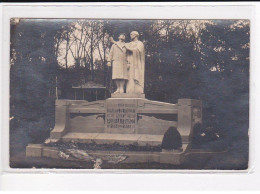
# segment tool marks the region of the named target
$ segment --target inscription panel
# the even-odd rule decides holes
[[[134,133],[136,132],[137,124],[137,100],[131,99],[108,99],[106,105],[106,124],[105,122],[106,127],[106,131],[109,133]]]

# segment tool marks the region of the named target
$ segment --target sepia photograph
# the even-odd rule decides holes
[[[10,168],[27,169],[123,169],[186,170],[247,170],[249,161],[249,87],[250,49],[250,19],[128,19],[96,19],[76,18],[72,19],[28,18],[10,18],[10,95],[9,164]]]

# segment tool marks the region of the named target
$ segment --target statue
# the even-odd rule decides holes
[[[125,46],[127,50],[127,60],[129,68],[128,73],[129,77],[126,88],[126,93],[130,93],[143,94],[144,92],[144,83],[145,63],[145,53],[144,46],[142,42],[138,40],[140,34],[136,31],[131,31],[130,36],[132,41],[129,43],[125,45]]]
[[[125,35],[124,34],[120,34],[118,38],[119,40],[120,41],[116,42],[113,40],[110,41],[114,43],[112,46],[108,57],[108,61],[107,66],[111,66],[112,63],[112,79],[115,80],[117,88],[117,90],[113,93],[124,93],[124,88],[125,84],[128,79],[127,65],[126,56],[125,37]]]
[[[142,42],[138,40],[140,34],[136,31],[131,31],[130,36],[132,41],[129,43],[125,43],[123,44],[119,42],[115,42],[112,37],[110,42],[114,43],[112,47],[117,47],[126,50],[126,60],[127,64],[124,69],[125,70],[126,68],[128,74],[126,77],[128,80],[126,84],[126,93],[137,94],[143,94],[144,92],[144,80],[145,60],[145,53],[144,46]],[[111,47],[111,49],[110,54],[112,50],[112,48]],[[114,77],[114,75],[111,76]]]

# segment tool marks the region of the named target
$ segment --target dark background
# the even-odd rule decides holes
[[[126,33],[128,43],[130,31],[137,30],[140,34],[140,40],[145,44],[146,58],[145,81],[145,93],[147,99],[172,103],[176,103],[179,98],[201,99],[203,103],[203,127],[196,132],[193,143],[193,148],[212,149],[227,149],[228,153],[208,159],[198,158],[199,168],[212,169],[247,169],[248,157],[249,95],[249,50],[250,24],[248,20],[210,20],[206,21],[182,20],[111,20],[100,21],[96,20],[30,19],[20,19],[19,22],[11,20],[10,88],[10,161],[11,167],[32,167],[30,162],[25,157],[25,148],[28,143],[42,143],[49,135],[54,126],[54,107],[57,85],[59,98],[72,98],[72,85],[79,85],[91,81],[108,87],[106,91],[108,97],[114,88],[111,79],[111,69],[106,66],[106,56],[99,56],[97,48],[109,51],[110,45],[107,37],[112,36],[117,40],[118,34],[122,32]],[[73,39],[73,34],[78,25],[89,31],[87,36],[91,46],[84,46],[84,41],[77,40],[83,51],[73,57],[73,64],[65,63],[61,64],[57,59],[67,53],[72,52],[67,48],[65,52],[60,50],[58,45],[67,41],[69,37]],[[73,164],[55,166],[55,161],[46,167],[69,167]],[[158,164],[149,168],[183,168],[179,167],[161,166]],[[197,168],[192,165],[187,164],[184,168]],[[124,166],[120,168],[134,168]]]

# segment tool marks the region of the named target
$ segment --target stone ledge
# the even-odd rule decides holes
[[[111,96],[111,98],[145,98],[145,94],[138,94],[124,93],[112,93]]]
[[[26,156],[33,157],[42,157],[42,148],[43,148],[41,144],[29,144],[26,148]]]
[[[133,145],[147,146],[145,145],[152,146],[157,146],[162,144],[163,135],[157,135],[137,134],[126,134],[106,133],[69,133],[62,137],[62,141],[67,142],[72,141],[82,143],[90,143],[94,142],[98,144],[112,144],[117,143],[120,145],[128,145],[135,144]]]
[[[87,151],[87,154],[92,155],[90,156],[96,157],[113,156],[124,155],[128,157],[123,161],[120,163],[148,163],[155,162],[159,163],[170,164],[179,165],[184,162],[185,157],[185,153],[183,152],[176,153],[174,152],[167,152],[135,151],[112,151],[97,150],[93,151]],[[52,158],[72,161],[77,160],[70,157],[66,159],[60,157],[59,154],[61,152],[54,147],[48,147],[43,145],[35,144],[29,144],[26,148],[26,156],[29,157],[35,157]],[[41,150],[41,152],[38,152],[39,147]],[[41,154],[33,154],[37,152]]]

